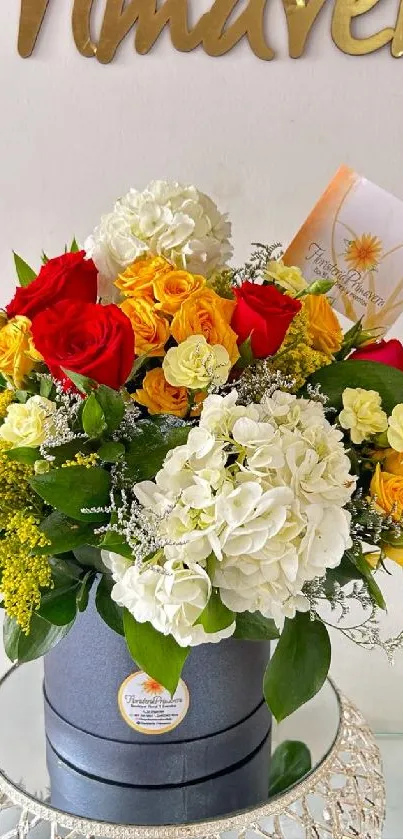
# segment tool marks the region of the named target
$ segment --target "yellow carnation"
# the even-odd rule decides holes
[[[154,297],[153,284],[156,279],[172,271],[172,267],[169,262],[162,257],[148,256],[143,256],[138,259],[121,274],[115,282],[115,286],[126,296],[143,297],[153,301]]]
[[[268,262],[265,272],[266,277],[273,280],[285,290],[294,296],[307,288],[307,283],[302,274],[300,268],[293,266],[286,266],[282,259],[277,260],[272,260]]]
[[[397,404],[394,408],[388,422],[389,426],[387,432],[388,441],[391,447],[397,452],[403,452],[403,404]]]
[[[39,447],[47,437],[52,435],[55,431],[52,421],[52,416],[56,409],[55,403],[39,395],[35,395],[28,399],[24,404],[14,403],[9,406],[5,420],[0,429],[0,438],[12,444],[13,447]]]
[[[119,306],[122,310],[129,318],[132,324],[135,337],[135,352],[137,356],[145,354],[152,356],[163,356],[165,352],[165,345],[169,337],[169,324],[167,320],[159,315],[155,310],[155,306],[149,299],[140,297],[129,297]]]
[[[177,347],[169,349],[163,361],[163,369],[167,382],[175,387],[183,387],[198,391],[207,389],[211,384],[216,386],[226,384],[231,366],[230,356],[224,346],[220,345],[209,346],[204,335],[191,335]]]
[[[35,350],[31,333],[31,321],[24,316],[17,316],[4,325],[0,330],[0,373],[12,380],[16,388],[21,388],[25,377],[29,375],[37,361],[41,360],[40,354]]]
[[[168,383],[161,368],[155,368],[147,372],[143,381],[143,385],[142,389],[137,390],[134,397],[137,402],[147,408],[150,414],[171,414],[182,418],[187,414],[189,407],[188,390],[184,387],[180,387],[174,386]]]
[[[205,286],[206,282],[205,278],[200,275],[194,275],[184,270],[172,270],[167,273],[166,272],[160,273],[153,283],[154,294],[158,301],[156,308],[168,314],[173,315],[179,310],[181,306],[192,294]]]
[[[333,355],[340,350],[343,339],[343,333],[336,315],[330,305],[326,296],[322,295],[314,295],[308,294],[304,299],[304,307],[308,314],[309,322],[309,333],[311,340],[312,347],[329,355]]]
[[[237,344],[237,334],[230,328],[230,323],[236,305],[235,301],[219,297],[212,289],[205,287],[191,295],[183,304],[174,317],[171,326],[171,332],[176,341],[180,344],[190,336],[198,336],[203,335],[209,344],[224,346],[228,353],[233,366],[239,357]]]
[[[386,430],[388,423],[387,416],[381,407],[381,398],[378,392],[361,388],[347,388],[343,391],[342,398],[344,407],[339,416],[339,422],[344,429],[349,430],[352,442],[358,445],[373,435],[380,433]]]

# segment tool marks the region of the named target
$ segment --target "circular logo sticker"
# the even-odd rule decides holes
[[[118,702],[120,713],[127,724],[137,731],[146,735],[157,735],[169,732],[176,728],[186,716],[190,702],[188,689],[184,681],[180,680],[173,698],[168,691],[155,680],[142,671],[138,671],[128,677],[120,687],[118,695]]]

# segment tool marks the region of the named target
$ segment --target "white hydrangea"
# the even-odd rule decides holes
[[[94,260],[100,275],[100,294],[109,300],[115,293],[113,284],[119,274],[145,252],[163,255],[179,267],[208,277],[212,272],[226,264],[232,255],[232,247],[230,243],[231,227],[226,215],[222,215],[213,201],[193,186],[183,186],[177,182],[153,181],[142,191],[132,189],[116,203],[113,212],[103,216],[99,225],[85,243],[86,255]]]
[[[138,622],[151,622],[155,629],[165,635],[171,634],[181,647],[195,646],[205,643],[216,643],[231,636],[235,630],[235,622],[216,633],[207,633],[198,621],[210,598],[212,590],[212,583],[206,571],[196,563],[192,563],[191,567],[186,567],[178,560],[167,561],[163,569],[150,564],[143,569],[126,561],[117,555],[103,551],[103,562],[110,568],[116,582],[112,592],[112,598],[120,605],[128,609]]]
[[[218,588],[224,605],[234,612],[257,611],[273,619],[281,629],[284,619],[310,607],[303,592],[305,583],[326,574],[326,570],[339,564],[346,549],[351,546],[350,515],[345,508],[356,486],[340,433],[328,423],[321,404],[277,392],[262,405],[237,405],[237,394],[233,392],[226,396],[209,396],[204,402],[199,426],[191,430],[186,444],[170,451],[155,480],[137,484],[134,491],[139,502],[160,515],[160,569],[152,573],[166,582],[156,580],[154,593],[147,595],[148,576],[144,580],[144,591],[140,597],[137,593],[144,570],[126,571],[114,596],[137,616],[144,607],[147,619],[191,643],[198,643],[200,628],[184,633],[171,623],[161,621],[156,591],[167,590],[165,570],[180,569],[180,574],[195,575],[208,600],[212,585]],[[181,626],[189,619],[183,602],[180,613]],[[215,557],[213,571],[210,558]],[[133,584],[136,591],[133,601]]]

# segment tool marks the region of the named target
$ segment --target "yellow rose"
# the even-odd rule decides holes
[[[137,356],[145,354],[152,356],[163,356],[165,353],[165,345],[169,337],[169,324],[167,320],[159,315],[155,310],[155,306],[149,299],[140,297],[127,297],[120,307],[131,321],[135,337],[135,352]]]
[[[179,417],[183,417],[187,414],[189,407],[188,390],[184,387],[178,387],[170,385],[167,381],[161,368],[155,368],[147,372],[143,382],[143,388],[135,392],[134,397],[137,402],[147,408],[150,414],[171,414]]]
[[[403,404],[397,404],[394,408],[388,421],[389,427],[387,431],[387,436],[390,446],[397,452],[403,452]]]
[[[343,333],[338,320],[325,295],[315,295],[307,294],[304,299],[304,306],[309,318],[309,335],[311,339],[313,348],[323,352],[329,356],[333,355],[340,350],[343,339]]]
[[[6,418],[0,428],[0,438],[12,444],[13,447],[39,447],[47,437],[54,435],[55,429],[52,420],[52,416],[56,409],[56,404],[46,398],[36,395],[30,398],[24,403],[13,403],[8,408]]]
[[[307,288],[307,283],[302,274],[300,268],[293,266],[286,266],[283,261],[280,259],[268,261],[265,271],[265,275],[276,282],[285,290],[294,296]]]
[[[226,348],[233,366],[239,357],[239,353],[237,345],[237,334],[230,328],[230,323],[236,305],[235,301],[219,297],[212,289],[206,287],[191,295],[183,304],[174,317],[171,326],[171,333],[179,344],[190,336],[203,335],[208,343],[212,345],[220,345]]]
[[[4,325],[0,330],[0,373],[12,380],[16,388],[21,388],[25,377],[28,376],[34,367],[36,362],[41,360],[40,354],[35,350],[31,333],[31,321],[24,316],[17,316]]]
[[[183,387],[198,391],[207,389],[210,385],[223,385],[227,381],[231,365],[230,357],[224,346],[220,345],[210,346],[203,335],[191,335],[177,347],[170,348],[163,361],[163,369],[166,380],[175,387]]]
[[[403,476],[393,474],[383,471],[378,463],[371,481],[370,488],[370,495],[374,500],[378,508],[387,515],[391,515],[396,522],[401,520],[403,509]]]
[[[154,294],[158,301],[156,308],[168,314],[173,315],[179,310],[181,306],[191,295],[205,286],[206,282],[205,278],[200,275],[194,275],[184,270],[172,270],[167,273],[160,273],[153,283]]]
[[[343,391],[342,398],[344,407],[339,416],[340,425],[345,429],[350,431],[351,441],[356,444],[359,444],[373,435],[385,431],[387,427],[388,422],[386,413],[381,409],[381,398],[378,392],[361,388],[347,388]]]
[[[137,296],[154,300],[153,284],[156,279],[161,276],[172,271],[172,267],[169,262],[162,257],[148,256],[144,256],[139,258],[122,273],[115,282],[115,286],[126,296]]]

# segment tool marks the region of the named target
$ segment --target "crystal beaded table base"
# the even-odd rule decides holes
[[[17,788],[0,771],[0,823],[6,823],[0,839],[29,839],[40,835],[42,839],[57,839],[62,835],[68,839],[100,837],[107,839],[211,839],[230,833],[225,839],[246,839],[273,839],[381,839],[385,812],[385,790],[380,755],[372,733],[360,713],[349,700],[339,695],[340,711],[340,722],[337,736],[329,753],[320,765],[304,780],[285,793],[252,810],[224,818],[201,823],[163,827],[144,827],[119,825],[86,820],[57,811]]]

